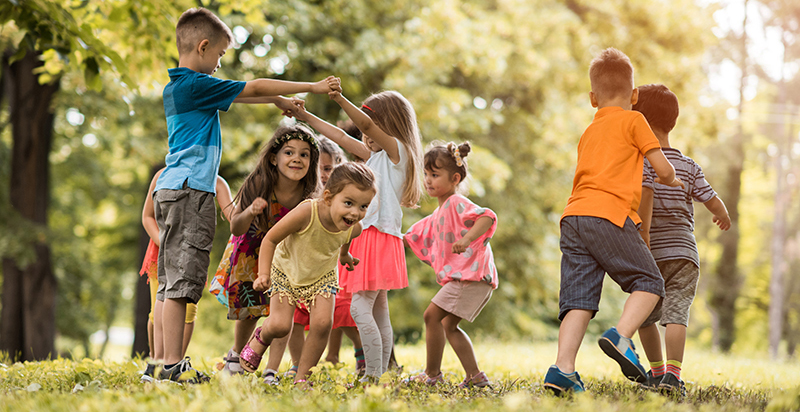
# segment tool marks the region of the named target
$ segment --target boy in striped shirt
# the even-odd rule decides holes
[[[695,296],[699,273],[699,258],[694,234],[693,200],[702,203],[714,215],[713,220],[721,230],[728,230],[732,224],[725,205],[705,179],[701,167],[691,159],[670,146],[669,134],[675,125],[679,112],[678,98],[665,86],[657,83],[639,87],[639,99],[632,109],[643,113],[660,144],[661,149],[676,171],[676,176],[684,182],[685,187],[671,187],[654,182],[655,172],[646,159],[644,164],[641,202],[639,212],[642,222],[642,236],[650,248],[665,283],[665,295],[639,330],[640,338],[651,367],[646,385],[685,396],[685,386],[680,376],[684,352],[690,306]],[[666,327],[665,338],[667,360],[665,364],[661,349],[661,337],[656,325],[658,321]]]

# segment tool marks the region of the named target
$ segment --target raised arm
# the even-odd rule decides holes
[[[661,150],[660,148],[655,148],[648,151],[645,155],[648,160],[655,171],[657,175],[655,182],[667,185],[673,187],[684,186],[683,182],[678,178],[676,176],[674,167],[668,160]]]
[[[731,228],[731,221],[726,207],[721,199],[717,196],[708,201],[703,204],[713,215],[713,222],[718,225],[721,230],[726,231]]]
[[[340,105],[347,115],[362,132],[380,146],[387,154],[392,162],[396,164],[400,161],[398,143],[396,138],[388,134],[374,123],[371,118],[354,105],[339,92],[333,92],[329,94],[333,100]]]
[[[253,288],[258,291],[263,291],[269,288],[270,282],[271,268],[275,250],[277,246],[280,242],[291,234],[298,232],[308,226],[311,219],[312,207],[311,203],[305,203],[293,209],[269,230],[262,241],[259,252],[258,267],[258,277],[253,283]]]
[[[143,208],[142,215],[142,223],[145,230],[152,241],[158,246],[160,246],[159,230],[157,222],[155,218],[154,204],[152,199],[152,195],[158,179],[164,168],[156,172],[150,183]]]
[[[641,199],[638,211],[638,214],[642,220],[641,226],[639,230],[642,237],[649,249],[650,246],[650,230],[652,222],[652,217],[654,193],[653,190],[648,187],[643,187],[642,190]]]
[[[296,107],[291,113],[299,120],[304,121],[321,134],[331,139],[346,151],[364,160],[369,159],[371,152],[364,143],[354,138],[339,128],[319,118],[312,113],[306,111],[304,107]]]
[[[233,102],[246,102],[239,99],[275,96],[308,92],[318,94],[322,94],[337,90],[338,81],[335,77],[331,76],[326,79],[314,83],[308,82],[297,82],[268,79],[257,79],[246,82],[244,89]]]
[[[234,207],[230,188],[226,180],[220,176],[217,176],[216,189],[216,200],[226,221],[230,223]]]

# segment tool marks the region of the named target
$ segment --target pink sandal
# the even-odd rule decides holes
[[[241,368],[250,373],[256,372],[262,359],[263,353],[259,354],[250,347],[248,342],[244,347],[239,356],[240,360],[245,362],[240,362]],[[261,327],[257,327],[253,337],[264,347],[264,353],[268,345],[264,343],[260,337]]]

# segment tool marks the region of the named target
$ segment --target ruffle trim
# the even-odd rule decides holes
[[[335,270],[326,273],[315,282],[310,285],[296,287],[292,286],[287,275],[281,270],[273,265],[271,269],[271,287],[269,291],[269,297],[277,296],[282,304],[283,297],[287,298],[288,302],[293,305],[300,303],[308,307],[315,304],[316,297],[322,295],[325,299],[337,293],[331,291],[337,291],[341,289],[338,285],[338,278]]]

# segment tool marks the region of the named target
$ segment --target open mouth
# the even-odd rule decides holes
[[[343,219],[347,226],[350,226],[352,225],[357,221],[354,219],[343,218]]]

